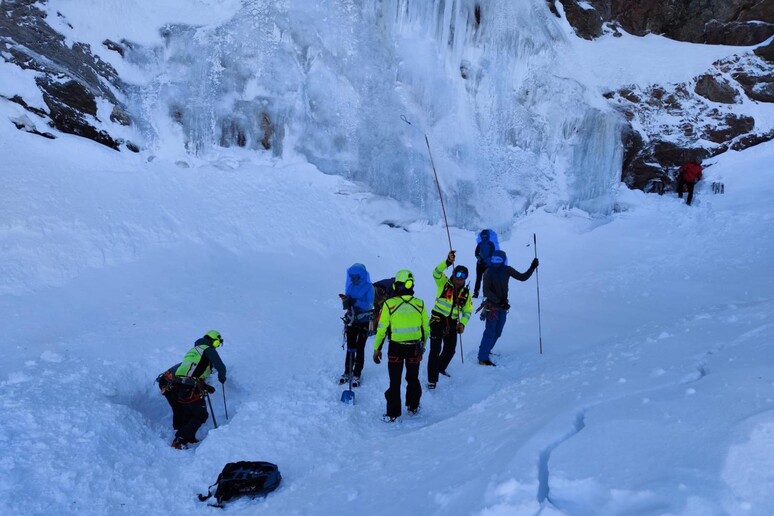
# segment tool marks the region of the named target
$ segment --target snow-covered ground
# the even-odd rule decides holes
[[[368,192],[365,186],[323,173],[290,151],[281,160],[231,148],[200,157],[118,153],[89,141],[60,133],[54,142],[15,129],[7,120],[23,114],[21,106],[0,102],[0,200],[0,320],[6,345],[5,370],[0,376],[0,514],[212,514],[197,498],[231,460],[264,460],[279,464],[284,484],[264,500],[239,500],[226,509],[234,514],[687,515],[766,515],[774,513],[774,221],[774,143],[711,159],[691,208],[671,194],[659,196],[619,188],[614,214],[596,218],[578,210],[535,211],[515,221],[503,245],[512,266],[524,271],[534,254],[533,232],[538,240],[541,317],[539,326],[536,279],[511,283],[511,311],[492,368],[478,366],[475,358],[484,323],[474,318],[463,335],[462,348],[435,392],[424,391],[419,415],[383,424],[386,365],[367,362],[354,407],[340,402],[343,359],[339,299],[348,265],[362,261],[376,281],[407,267],[417,275],[417,296],[433,302],[432,269],[449,251],[445,227],[423,220],[418,209]],[[194,450],[173,450],[170,410],[153,382],[157,374],[180,360],[194,341],[210,328],[220,330],[227,340],[220,353],[229,370],[227,421],[219,385],[213,400],[218,429],[209,420],[198,433],[203,440]],[[710,62],[723,51],[657,40],[657,48],[668,47],[674,62],[616,60],[620,78],[688,80],[696,70],[679,71],[692,55]],[[622,49],[647,56],[654,38],[607,38],[599,44],[573,43],[589,68],[607,66],[603,54]],[[474,267],[475,233],[452,227],[451,236],[460,263]],[[199,0],[197,5],[235,9],[235,1]],[[127,10],[127,26],[152,34]],[[711,194],[712,181],[725,182],[725,195]],[[146,16],[166,17],[161,7]],[[541,328],[544,354],[537,353]]]
[[[510,318],[498,347],[498,368],[479,367],[474,359],[483,324],[475,318],[463,336],[465,364],[457,357],[436,391],[423,394],[421,414],[390,426],[382,422],[387,367],[367,363],[354,407],[342,404],[336,380],[342,369],[340,293],[348,265],[363,261],[375,280],[406,266],[416,272],[419,297],[432,301],[431,269],[447,252],[445,228],[415,221],[393,229],[382,222],[410,220],[411,212],[298,161],[260,162],[238,154],[187,169],[117,153],[67,135],[53,142],[14,130],[4,130],[1,146],[6,160],[0,235],[0,309],[7,346],[0,425],[0,486],[5,514],[146,514],[207,512],[196,498],[229,460],[268,460],[280,465],[284,485],[263,502],[240,501],[229,510],[253,514],[536,514],[653,514],[766,514],[774,509],[774,378],[772,374],[774,233],[770,208],[774,193],[774,144],[722,156],[709,169],[692,208],[668,194],[662,197],[621,190],[618,214],[601,220],[577,212],[535,213],[514,223],[513,237],[502,244],[515,268],[524,269],[533,255],[532,234],[537,232],[544,354],[539,355],[536,280],[512,284]],[[194,340],[213,327],[227,338],[221,354],[229,369],[227,422],[220,391],[214,398],[219,429],[204,425],[199,448],[181,452],[168,447],[172,436],[169,411],[152,380],[182,356]],[[474,234],[452,228],[452,239],[462,264],[473,265]],[[708,184],[721,177],[726,195],[712,195]]]

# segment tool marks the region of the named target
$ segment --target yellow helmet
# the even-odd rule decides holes
[[[219,331],[213,330],[209,330],[205,335],[213,340],[213,347],[218,347],[222,345],[224,341],[224,340],[222,336]]]
[[[414,275],[410,270],[404,269],[397,272],[395,276],[394,285],[394,289],[398,283],[403,284],[406,289],[411,289],[413,286]]]

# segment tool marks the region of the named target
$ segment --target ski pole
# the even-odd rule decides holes
[[[209,406],[210,413],[212,416],[214,427],[216,430],[218,427],[217,423],[209,395],[209,393],[208,393],[206,394],[205,394],[207,402]]]
[[[542,342],[542,335],[541,312],[540,306],[539,283],[539,272],[537,268],[535,269],[537,292],[537,305],[538,311],[539,333],[539,353],[542,354],[543,353]],[[537,250],[536,235],[537,234],[533,233],[533,241],[534,245],[535,257],[537,260]]]
[[[222,384],[222,389],[224,406],[225,416],[227,420],[229,419],[228,415],[226,399],[225,387],[225,383]]]

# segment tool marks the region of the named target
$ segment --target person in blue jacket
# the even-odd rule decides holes
[[[339,380],[340,384],[348,383],[352,373],[352,387],[360,386],[362,371],[364,364],[364,357],[365,345],[368,337],[374,305],[374,288],[371,283],[370,276],[364,264],[356,263],[347,269],[347,274],[344,294],[339,294],[343,307],[348,312],[345,317],[347,349],[344,372]]]
[[[495,251],[499,249],[496,233],[489,229],[483,229],[477,237],[477,245],[474,253],[477,261],[476,268],[476,276],[474,288],[473,298],[478,298],[480,290],[482,278],[484,273],[490,265],[490,261]]]

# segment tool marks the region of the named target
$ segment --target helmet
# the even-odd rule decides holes
[[[410,289],[413,287],[413,283],[414,277],[412,272],[406,269],[402,269],[396,273],[394,282],[394,286],[397,286],[397,284],[403,284],[406,289]]]
[[[222,345],[224,341],[224,340],[222,336],[219,331],[214,330],[210,330],[204,335],[207,337],[211,338],[213,341],[213,347],[218,347]]]

